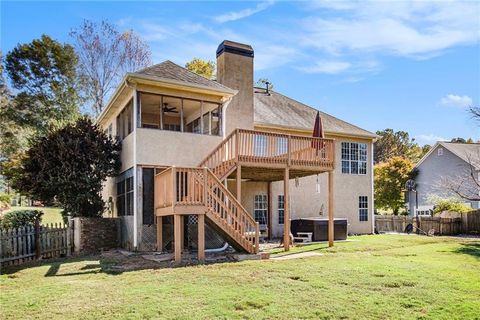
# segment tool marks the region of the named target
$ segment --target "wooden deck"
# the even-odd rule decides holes
[[[333,139],[328,139],[282,134],[254,130],[238,129],[233,132],[200,163],[199,167],[208,167],[222,180],[227,177],[231,178],[235,177],[235,167],[242,166],[242,178],[254,181],[279,181],[284,179],[284,169],[289,168],[292,176],[301,177],[333,170],[335,161],[335,143]]]
[[[289,210],[289,177],[299,177],[328,172],[329,194],[329,244],[333,245],[333,173],[335,161],[335,143],[333,139],[327,139],[242,129],[237,129],[228,136],[196,167],[170,167],[155,176],[155,194],[154,205],[157,222],[157,249],[162,251],[162,216],[174,215],[174,234],[175,260],[180,263],[183,246],[183,224],[185,215],[198,215],[199,260],[204,259],[204,222],[208,223],[228,241],[235,249],[251,253],[259,253],[259,225],[241,204],[241,179],[247,179],[253,181],[284,181],[284,218],[284,250],[289,250],[290,241]],[[236,197],[227,189],[223,181],[228,178],[236,178]]]

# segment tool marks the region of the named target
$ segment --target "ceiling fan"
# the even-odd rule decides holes
[[[170,107],[169,108],[168,103],[164,103],[163,106],[163,112],[166,113],[178,113],[178,112],[175,107]]]

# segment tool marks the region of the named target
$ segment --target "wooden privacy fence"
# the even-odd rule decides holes
[[[423,231],[427,233],[431,232],[436,235],[456,235],[462,233],[480,233],[480,210],[475,211],[459,214],[461,213],[443,213],[439,216],[423,216],[413,217],[405,216],[383,215],[385,216],[377,215],[375,217],[375,223],[376,231],[380,233],[385,232],[405,232],[406,225],[411,224],[415,227],[413,232],[420,233]]]
[[[0,262],[1,266],[22,264],[27,261],[44,258],[51,258],[70,255],[72,250],[72,232],[69,226],[62,224],[53,224],[41,226],[38,223],[34,226],[28,226],[11,229],[0,229]]]

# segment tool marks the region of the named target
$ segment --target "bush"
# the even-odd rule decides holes
[[[10,209],[11,197],[12,199],[11,195],[7,194],[0,194],[0,212],[6,210]]]
[[[444,199],[442,200],[438,200],[434,206],[433,213],[435,214],[440,213],[446,211],[462,213],[468,212],[472,210],[473,209],[461,203],[457,200],[449,199]]]
[[[18,211],[11,211],[7,213],[0,218],[0,228],[2,229],[17,228],[27,226],[33,226],[38,218],[41,222],[41,217],[43,214],[43,212],[39,210],[20,210]]]

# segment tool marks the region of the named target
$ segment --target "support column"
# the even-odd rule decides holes
[[[181,225],[181,215],[175,213],[174,218],[174,249],[175,263],[181,263],[181,254],[182,249],[181,242],[182,244],[181,238],[182,234]]]
[[[283,241],[284,245],[284,249],[285,251],[289,251],[290,245],[290,228],[289,195],[289,169],[288,166],[285,170],[284,179],[284,237]]]
[[[334,190],[333,181],[333,171],[329,171],[328,174],[328,188],[329,192],[328,197],[328,235],[329,247],[332,247],[334,244],[334,206],[333,201],[334,203],[334,199],[333,188]]]
[[[157,218],[156,224],[157,222],[157,251],[162,252],[163,250],[163,218],[164,217],[160,216],[155,218]]]
[[[268,229],[268,239],[270,240],[272,239],[273,219],[273,214],[272,207],[273,209],[272,187],[272,183],[270,182],[268,182],[268,200],[267,198],[268,204],[267,210],[268,214],[268,219],[267,223]]]
[[[199,214],[198,217],[198,258],[199,262],[204,262],[205,260],[205,215],[203,214]]]
[[[236,171],[237,169],[236,178],[236,197],[239,202],[242,203],[241,200],[241,167],[242,166],[238,165]]]

